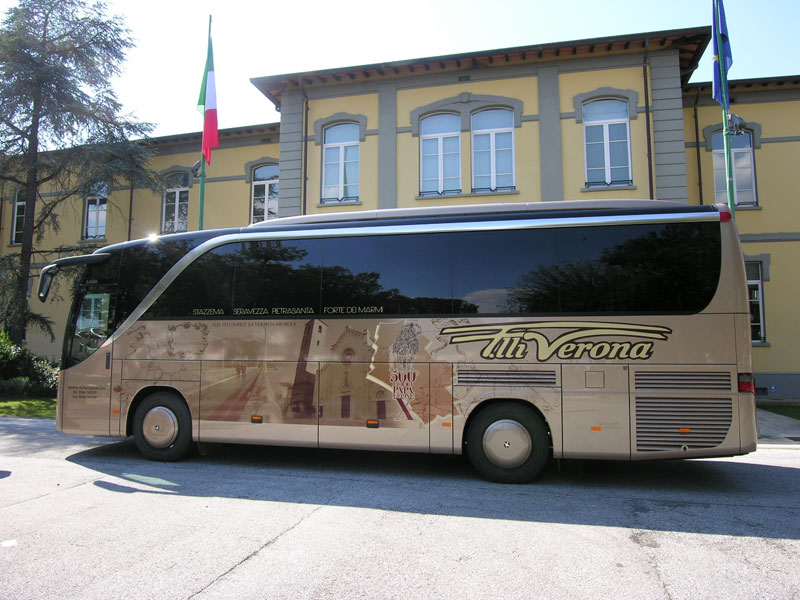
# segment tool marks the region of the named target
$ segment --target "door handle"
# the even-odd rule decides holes
[[[105,358],[105,367],[107,370],[110,369],[111,363],[111,356],[110,352],[107,352]]]

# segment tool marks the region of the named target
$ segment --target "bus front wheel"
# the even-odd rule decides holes
[[[191,416],[188,408],[183,400],[167,392],[156,392],[145,398],[137,408],[134,415],[134,440],[139,451],[148,459],[159,461],[173,461],[181,459],[192,450]]]
[[[531,480],[542,470],[548,460],[550,444],[546,426],[542,418],[531,409],[519,404],[505,402],[490,406],[478,413],[470,424],[466,437],[466,452],[470,461],[479,474],[488,480],[503,483],[523,483]]]

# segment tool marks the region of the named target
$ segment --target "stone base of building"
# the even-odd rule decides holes
[[[800,399],[800,373],[775,373],[764,372],[755,374],[756,396],[760,399]]]

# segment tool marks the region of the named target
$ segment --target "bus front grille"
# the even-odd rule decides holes
[[[732,380],[730,372],[695,372],[677,371],[673,372],[665,371],[639,371],[635,373],[635,389],[640,390],[708,390],[731,391]]]
[[[732,420],[732,400],[728,398],[647,398],[637,397],[635,401],[636,425],[636,450],[640,452],[665,451],[711,448],[718,446],[723,442],[730,428]]]
[[[556,371],[516,371],[494,370],[458,370],[457,385],[505,386],[556,386]]]

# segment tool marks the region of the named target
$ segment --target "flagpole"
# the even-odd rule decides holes
[[[203,231],[204,223],[204,211],[205,189],[205,180],[206,172],[205,168],[206,160],[205,155],[201,153],[201,158],[200,160],[201,164],[200,175],[199,208],[199,222],[198,229]],[[212,15],[209,15],[208,39],[210,39],[211,33],[211,29]],[[205,133],[205,127],[204,129],[204,135]]]
[[[714,11],[716,44],[718,54],[714,57],[715,67],[719,71],[721,92],[723,100],[722,112],[723,134],[723,147],[725,162],[726,186],[728,208],[735,219],[735,211],[734,174],[730,140],[731,133],[729,125],[730,121],[729,95],[726,70],[721,63],[723,59],[723,43],[721,31],[721,21],[720,8],[718,0],[714,0]]]
[[[205,187],[205,157],[201,155],[201,164],[199,180],[200,180],[199,195],[199,217],[198,230],[203,230],[204,224],[204,209]]]

